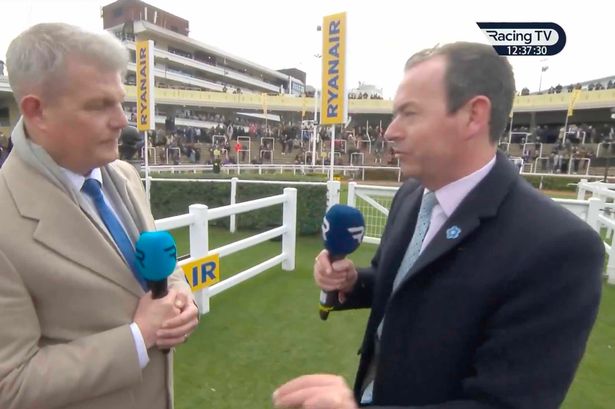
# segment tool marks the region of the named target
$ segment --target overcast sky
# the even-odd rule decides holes
[[[412,53],[436,44],[462,40],[488,43],[486,38],[476,25],[476,21],[511,22],[554,22],[562,26],[568,36],[566,46],[560,54],[541,61],[545,57],[515,57],[510,60],[514,67],[518,91],[525,86],[532,91],[538,90],[541,66],[548,65],[549,69],[543,75],[542,88],[590,80],[615,74],[615,1],[588,0],[568,2],[558,1],[518,0],[505,2],[487,1],[422,1],[418,3],[405,0],[388,1],[328,0],[297,1],[293,0],[150,0],[149,3],[190,21],[190,37],[274,69],[296,67],[307,72],[307,84],[316,85],[320,82],[320,60],[313,55],[321,53],[321,38],[316,29],[325,15],[344,11],[348,12],[347,65],[347,88],[357,87],[359,80],[383,88],[385,97],[392,97],[400,79],[404,62]],[[101,7],[112,2],[97,0],[0,0],[0,59],[4,60],[10,40],[31,25],[41,22],[62,21],[93,30],[102,30]]]

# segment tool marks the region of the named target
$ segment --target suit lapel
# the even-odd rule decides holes
[[[452,215],[432,239],[432,240],[420,255],[400,285],[400,286],[408,280],[421,272],[424,268],[456,247],[468,236],[480,226],[480,218],[475,214],[466,214],[455,212],[458,215]],[[459,232],[458,236],[454,235],[447,235],[447,231],[451,230],[456,228]]]
[[[10,169],[6,169],[6,180],[10,191],[22,216],[39,221],[32,238],[65,258],[72,261],[117,284],[137,296],[141,296],[143,291],[130,270],[107,237],[76,203],[71,200],[68,195],[17,157]]]
[[[480,227],[481,221],[495,216],[498,209],[512,185],[518,176],[515,169],[504,155],[498,152],[496,162],[492,170],[487,175],[463,200],[458,207],[436,234],[420,255],[398,288],[402,288],[404,284],[422,274],[427,266],[457,247],[469,236]]]
[[[136,225],[139,232],[156,230],[150,215],[151,213],[146,202],[144,200],[144,194],[142,185],[136,186],[124,175],[124,171],[120,167],[119,162],[113,162],[107,166],[105,171],[107,172],[115,187],[122,203],[126,204],[126,208]]]

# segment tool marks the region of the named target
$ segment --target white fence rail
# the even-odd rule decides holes
[[[278,173],[282,174],[286,172],[291,173],[294,175],[299,174],[303,175],[308,174],[320,174],[327,175],[330,179],[330,166],[323,164],[319,165],[301,164],[247,164],[226,164],[221,167],[221,171],[228,175],[234,174],[239,175],[243,172],[256,172],[260,175],[270,173]],[[399,183],[401,180],[401,168],[397,166],[372,166],[362,165],[342,166],[336,165],[332,168],[335,174],[340,174],[344,176],[350,174],[354,175],[360,172],[362,180],[364,180],[366,171],[373,170],[378,170],[390,172],[396,176]],[[149,173],[158,173],[162,172],[181,173],[213,172],[213,165],[197,164],[190,165],[165,165],[149,166]],[[336,151],[336,160],[341,154]]]
[[[599,182],[593,182],[581,181],[578,186],[578,199],[552,199],[566,208],[586,222],[599,233],[605,234],[604,244],[608,259],[606,271],[609,284],[615,284],[615,245],[610,245],[615,229],[615,191],[607,189],[615,186],[615,184],[606,184]],[[392,198],[397,191],[399,187],[386,187],[366,185],[360,185],[355,182],[350,182],[348,192],[348,204],[361,210],[364,215],[366,223],[366,233],[363,241],[371,243],[379,244],[388,213],[389,207],[383,204],[383,199]],[[593,196],[585,201],[586,192],[591,192]]]
[[[210,309],[210,298],[279,264],[283,270],[292,271],[295,267],[297,190],[293,188],[285,188],[283,194],[251,201],[233,204],[211,209],[201,204],[196,204],[189,206],[189,213],[181,215],[156,220],[156,227],[160,230],[170,230],[189,226],[190,257],[179,262],[180,266],[210,255],[217,254],[221,257],[226,256],[282,235],[282,244],[281,253],[265,261],[211,286],[197,291],[195,295],[201,314],[207,314]],[[283,205],[283,225],[215,249],[209,249],[209,221],[279,204]]]
[[[270,173],[282,173],[303,174],[324,174],[330,179],[330,166],[323,164],[319,165],[301,164],[276,164],[272,163],[254,164],[243,164],[226,164],[221,167],[221,172],[227,175],[239,175],[243,172],[254,172],[260,175]],[[551,159],[539,157],[534,163],[524,163],[521,158],[512,158],[513,163],[518,163],[522,175],[528,175],[544,177],[561,177],[573,179],[577,179],[581,176],[588,179],[602,179],[603,175],[592,175],[588,174],[591,164],[588,159],[576,159],[579,164],[579,169],[583,168],[584,175],[572,175],[575,159],[568,160],[568,173],[561,174],[549,173],[546,165],[540,166],[538,165]],[[361,180],[365,181],[365,172],[377,170],[389,172],[395,176],[399,183],[402,177],[401,168],[397,166],[383,166],[361,165],[344,166],[334,165],[333,170],[334,174],[346,176],[361,174]],[[162,172],[181,173],[213,172],[213,165],[199,164],[191,164],[187,165],[159,165],[149,166],[149,174]]]

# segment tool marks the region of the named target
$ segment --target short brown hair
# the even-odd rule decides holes
[[[444,78],[447,95],[447,104],[449,113],[454,113],[459,109],[470,99],[478,95],[486,96],[491,101],[490,134],[491,141],[497,142],[504,131],[511,111],[515,93],[515,81],[511,65],[506,58],[498,55],[492,46],[478,43],[462,42],[456,42],[420,51],[409,58],[406,63],[405,71],[420,63],[436,56],[443,56],[447,62]]]

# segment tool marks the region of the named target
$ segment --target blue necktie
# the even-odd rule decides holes
[[[97,212],[113,238],[117,246],[120,250],[127,264],[144,290],[148,287],[145,282],[140,276],[136,267],[136,257],[134,248],[132,243],[117,217],[105,201],[102,192],[101,185],[97,180],[89,178],[83,183],[82,191],[88,195],[94,202]]]
[[[420,255],[421,247],[430,224],[431,216],[434,207],[437,203],[437,199],[434,192],[431,191],[423,195],[421,204],[413,235],[401,263],[393,284],[393,292],[396,290]],[[361,404],[369,404],[373,402],[373,377],[363,392],[361,399]],[[384,316],[377,329],[376,338],[376,342],[378,345],[382,334]],[[373,371],[368,371],[368,376],[373,376],[375,373],[375,368],[369,368]],[[374,361],[374,357],[369,365],[375,365]],[[376,349],[378,351],[379,345]]]

